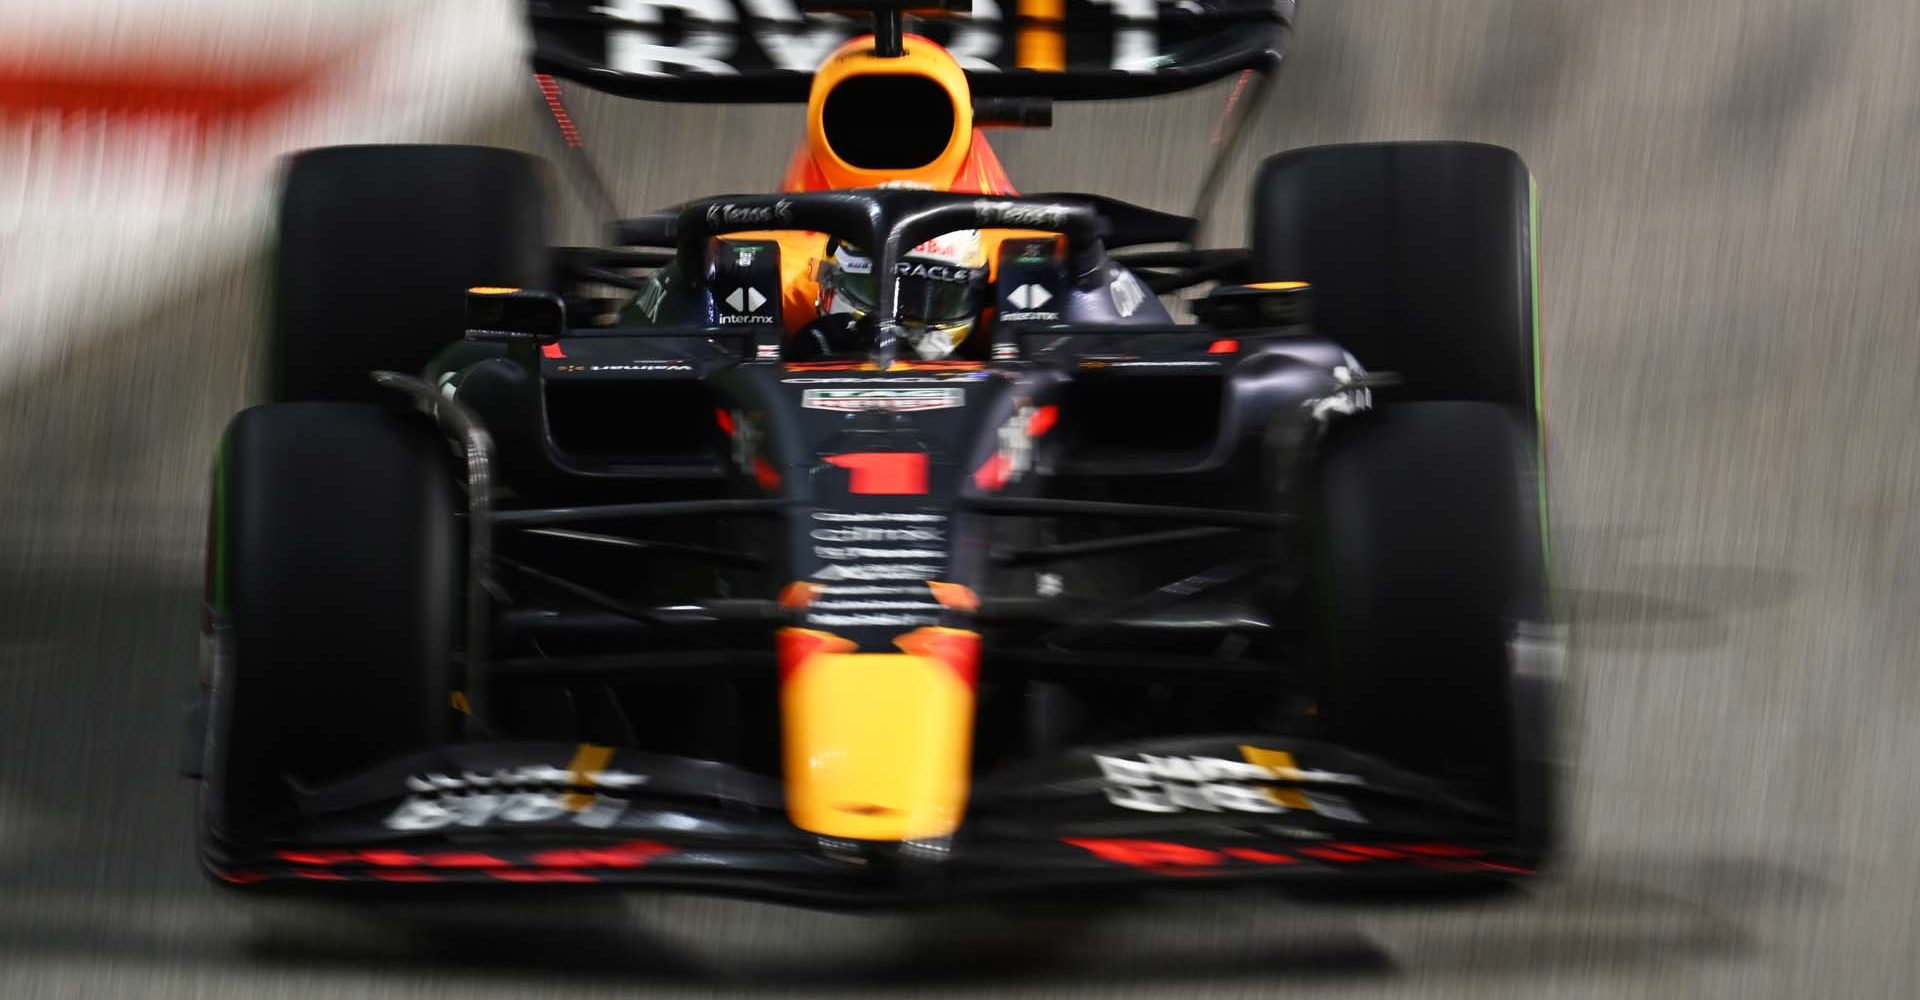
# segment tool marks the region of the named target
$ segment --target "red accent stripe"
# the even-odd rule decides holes
[[[1304,847],[1298,849],[1298,853],[1304,856],[1331,862],[1348,863],[1370,861],[1372,858],[1326,847]]]
[[[1058,419],[1058,407],[1054,405],[1047,405],[1036,408],[1029,419],[1027,429],[1028,436],[1034,438],[1042,437],[1054,427]]]
[[[1212,133],[1210,145],[1217,147],[1223,140],[1226,128],[1235,107],[1242,97],[1254,73],[1252,70],[1243,70],[1238,76]]]
[[[828,456],[826,462],[851,472],[849,492],[859,495],[925,495],[928,490],[928,456],[923,452],[863,452]]]
[[[488,871],[491,877],[504,881],[524,883],[546,883],[550,882],[581,883],[597,882],[599,879],[581,872],[564,870],[497,869]]]
[[[1297,863],[1297,859],[1286,855],[1252,848],[1224,848],[1223,853],[1234,858],[1261,864],[1276,865]]]
[[[978,177],[978,193],[1015,198],[1018,194],[1005,169],[980,129],[974,129],[967,160],[962,166],[962,173],[952,188],[955,192],[969,193],[969,187],[961,183],[974,175]]]
[[[1488,854],[1485,850],[1458,845],[1442,843],[1425,843],[1423,844],[1396,844],[1395,847],[1406,852],[1434,857],[1459,858],[1479,857]]]
[[[1536,875],[1535,869],[1492,862],[1479,862],[1478,866],[1483,869],[1522,875]]]
[[[383,881],[398,883],[431,883],[445,881],[445,877],[429,872],[414,870],[400,870],[398,871],[377,871],[373,873],[374,877]]]
[[[447,852],[430,855],[425,858],[426,862],[435,867],[462,868],[480,868],[505,867],[510,865],[510,861],[491,855],[478,852]]]
[[[814,631],[796,628],[780,630],[776,638],[777,657],[780,683],[784,684],[814,654],[822,651],[849,652],[857,648],[853,642],[844,638]]]
[[[1062,842],[1087,850],[1103,860],[1157,872],[1183,873],[1183,869],[1203,869],[1222,864],[1222,856],[1214,851],[1171,842],[1120,838],[1067,838]]]
[[[952,670],[970,690],[977,686],[980,638],[976,633],[960,631],[940,631],[925,627],[895,638],[895,645],[905,652],[934,659]]]
[[[280,860],[294,864],[318,866],[327,866],[359,860],[357,852],[336,850],[307,852],[281,851],[276,855]]]
[[[1221,339],[1213,342],[1208,349],[1209,354],[1219,354],[1236,353],[1239,349],[1239,344],[1237,340],[1229,339]]]
[[[360,859],[370,865],[386,867],[416,867],[426,862],[430,859],[409,852],[394,850],[366,850],[361,852]]]
[[[583,143],[576,125],[564,106],[559,85],[551,75],[543,74],[535,74],[535,81],[563,139],[570,148],[581,148]]]
[[[763,492],[771,494],[778,493],[781,489],[783,480],[778,470],[763,457],[756,456],[753,463],[755,479]]]
[[[1004,452],[995,452],[975,472],[973,478],[975,485],[983,491],[996,492],[1004,487],[1010,475],[1012,465]]]
[[[735,424],[729,411],[723,408],[716,408],[715,413],[716,424],[729,438],[735,434]]]
[[[556,849],[535,854],[531,859],[533,864],[548,868],[639,868],[661,856],[676,851],[673,847],[655,842],[636,840],[608,848],[586,849]]]
[[[1342,851],[1365,856],[1370,858],[1387,859],[1402,859],[1407,856],[1402,852],[1382,847],[1361,844],[1341,843],[1334,843],[1326,846]]]
[[[564,359],[566,356],[563,351],[560,344],[556,343],[542,344],[541,352],[543,357],[551,359]]]

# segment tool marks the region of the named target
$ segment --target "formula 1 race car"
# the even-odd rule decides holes
[[[1554,699],[1561,644],[1549,601],[1530,176],[1511,151],[1460,143],[1390,143],[1286,151],[1258,170],[1248,250],[1197,249],[1199,220],[1289,36],[1294,0],[1023,0],[1004,23],[937,0],[834,0],[828,9],[534,2],[535,75],[581,184],[606,201],[562,98],[560,78],[621,95],[676,100],[806,100],[808,135],[776,194],[719,196],[608,223],[608,248],[548,248],[541,171],[523,154],[472,147],[374,146],[312,150],[292,160],[281,205],[268,401],[234,417],[217,452],[207,566],[207,659],[193,742],[205,866],[224,883],[619,883],[845,905],[1194,880],[1506,880],[1536,873],[1554,845]],[[980,128],[1045,124],[1054,100],[1158,94],[1244,74],[1197,210],[1180,216],[1088,194],[1017,195]]]

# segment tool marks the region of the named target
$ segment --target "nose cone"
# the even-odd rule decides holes
[[[920,840],[947,836],[961,823],[968,791],[974,703],[973,675],[979,636],[962,630],[925,628],[899,638],[903,653],[858,653],[847,640],[811,630],[789,629],[781,636],[781,690],[786,794],[790,819],[800,828],[823,836],[872,841]]]

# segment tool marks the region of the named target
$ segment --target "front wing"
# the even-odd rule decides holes
[[[553,744],[463,744],[409,757],[330,787],[300,791],[301,812],[273,842],[241,846],[206,832],[203,855],[213,876],[231,884],[471,884],[628,885],[737,894],[824,905],[894,904],[1172,881],[1319,880],[1364,877],[1396,880],[1465,875],[1519,877],[1534,874],[1541,851],[1504,815],[1459,796],[1441,782],[1338,748],[1290,738],[1208,737],[1093,748],[997,772],[975,783],[965,824],[950,838],[924,842],[882,843],[815,837],[788,822],[778,780],[716,763],[596,747]]]

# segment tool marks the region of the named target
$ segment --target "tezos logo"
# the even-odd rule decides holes
[[[709,227],[717,229],[727,226],[744,225],[790,224],[793,219],[790,200],[782,199],[769,206],[743,206],[727,203],[709,205],[706,210],[706,220]]]
[[[1025,226],[1048,228],[1059,226],[1069,212],[1065,206],[1012,203],[988,200],[978,200],[974,203],[977,214],[986,225]]]

